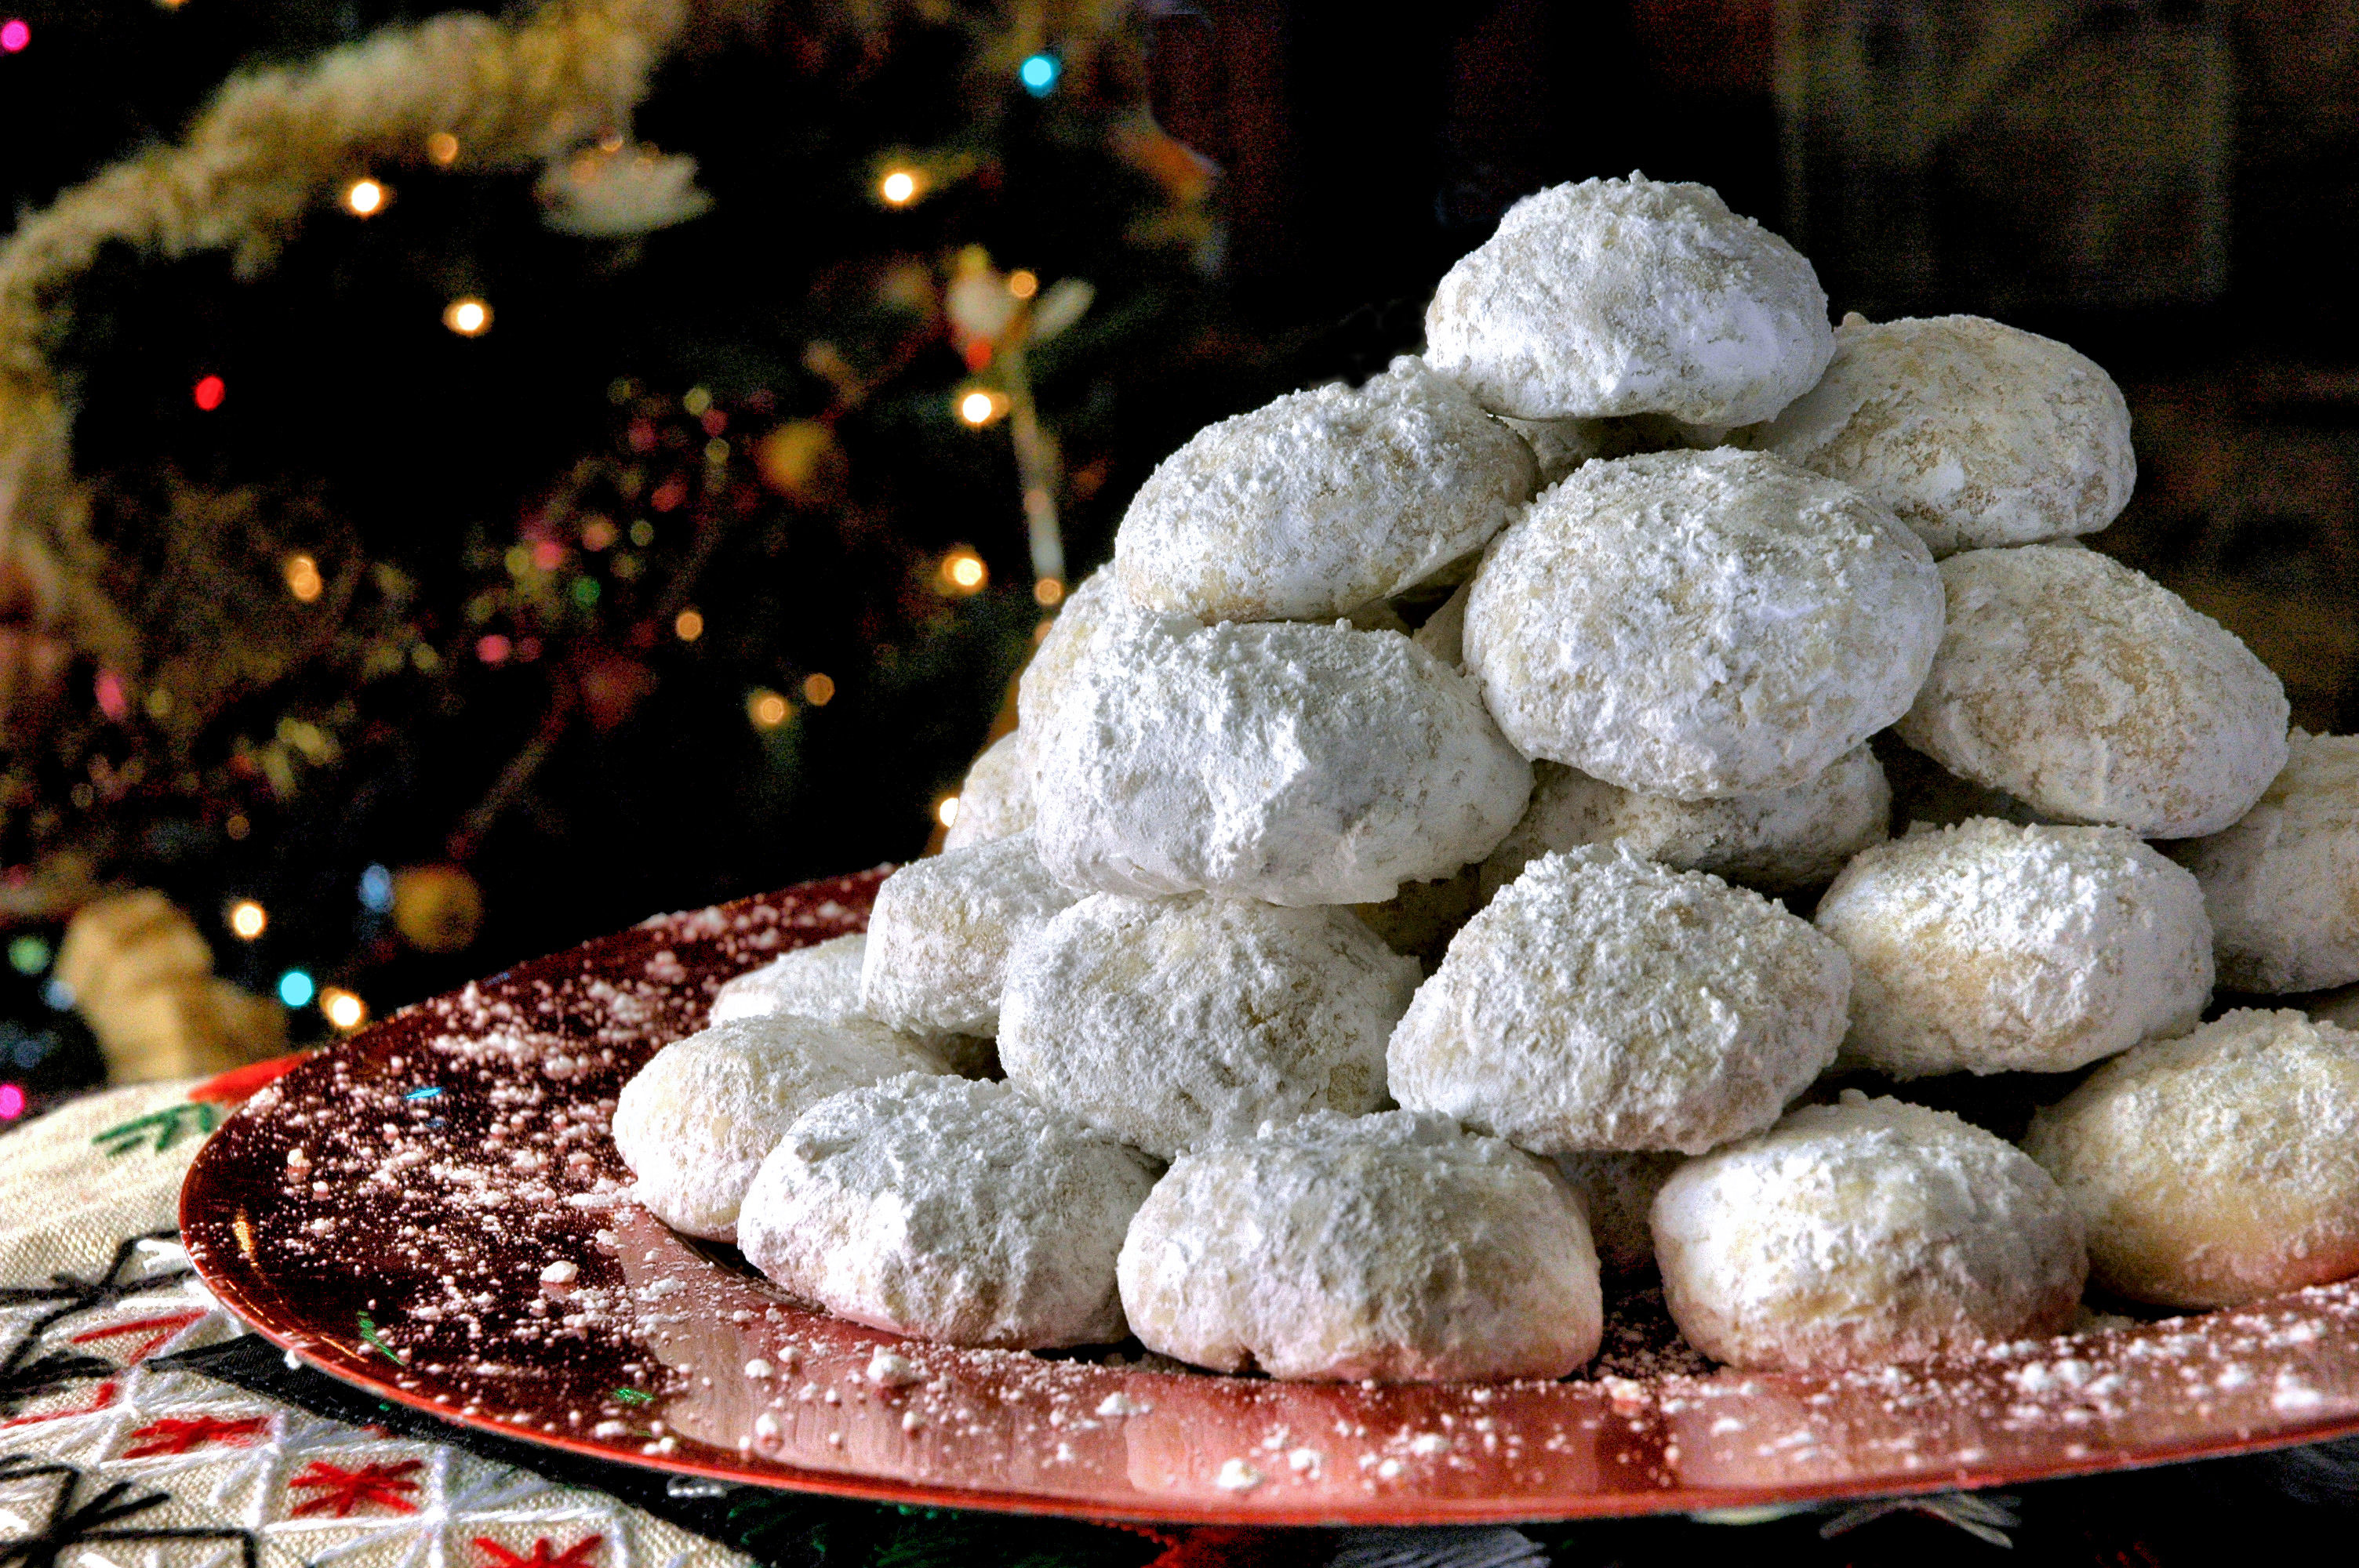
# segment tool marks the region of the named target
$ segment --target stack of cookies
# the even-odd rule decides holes
[[[1425,350],[1362,384],[1301,392],[1203,430],[1151,474],[1125,514],[1112,565],[1075,589],[1020,685],[1021,727],[977,762],[949,849],[885,881],[867,934],[790,955],[723,988],[709,1032],[662,1051],[624,1093],[614,1125],[643,1204],[683,1231],[732,1242],[789,1293],[864,1323],[958,1344],[1034,1348],[1121,1339],[1206,1368],[1312,1379],[1561,1378],[1597,1353],[1603,1283],[1656,1269],[1680,1330],[1702,1352],[1748,1368],[1875,1364],[2068,1329],[2092,1281],[2117,1302],[2218,1305],[2359,1272],[2359,1035],[2287,1010],[2204,1019],[2217,978],[2244,991],[2306,991],[2359,980],[2359,741],[2290,734],[2281,684],[2236,638],[2161,587],[2079,543],[2122,510],[2135,480],[2126,406],[2104,371],[2063,345],[1975,317],[1830,324],[1810,262],[1706,189],[1630,176],[1534,194],[1440,283]],[[1909,1081],[2004,1073],[2038,1110],[2021,1144],[1907,1098]]]

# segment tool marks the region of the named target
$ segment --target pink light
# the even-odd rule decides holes
[[[534,564],[541,570],[553,570],[563,562],[565,554],[564,547],[554,540],[542,538],[532,546]]]
[[[101,670],[95,681],[95,697],[101,709],[110,719],[122,720],[129,714],[129,702],[123,676],[112,670]]]
[[[480,639],[475,646],[479,660],[488,665],[499,665],[508,658],[512,650],[510,640],[503,634],[490,633]]]
[[[13,1120],[22,1116],[27,1107],[27,1097],[24,1089],[16,1083],[0,1084],[0,1119]]]
[[[0,25],[0,52],[14,53],[20,52],[27,47],[30,38],[29,24],[19,18],[11,18]],[[19,1096],[19,1108],[21,1110],[21,1090]]]
[[[209,374],[201,378],[195,384],[193,390],[193,400],[199,410],[209,412],[218,408],[225,398],[225,383],[222,377]]]

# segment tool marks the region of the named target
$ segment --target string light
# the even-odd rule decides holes
[[[288,590],[299,602],[308,603],[316,601],[324,591],[324,580],[313,557],[306,554],[297,554],[288,557],[285,565],[284,575]]]
[[[242,813],[233,813],[224,820],[223,830],[228,838],[234,841],[242,841],[250,836],[252,829],[250,819]]]
[[[451,302],[442,314],[442,323],[453,332],[465,337],[476,337],[487,330],[492,322],[491,308],[480,298],[467,297]]]
[[[353,215],[365,218],[382,210],[388,197],[387,189],[375,179],[364,178],[353,182],[344,189],[342,204]]]
[[[210,412],[220,407],[225,397],[225,382],[220,375],[208,374],[198,379],[192,390],[192,400],[200,411]]]
[[[814,707],[822,707],[831,701],[836,691],[836,685],[832,677],[823,673],[815,673],[807,676],[801,684],[801,690],[807,701]]]
[[[27,1107],[27,1096],[22,1087],[14,1083],[0,1083],[0,1120],[15,1120],[22,1116]]]
[[[241,939],[250,942],[259,937],[267,926],[267,914],[263,905],[252,900],[240,900],[231,906],[228,915],[228,924],[233,933]]]
[[[29,977],[43,972],[48,967],[53,954],[46,939],[35,935],[23,935],[13,939],[8,946],[7,954],[10,966],[19,973]]]
[[[1032,55],[1024,59],[1018,69],[1019,81],[1028,93],[1037,98],[1044,98],[1053,91],[1061,73],[1061,63],[1052,55],[1043,52]]]
[[[954,826],[957,820],[961,805],[960,797],[954,795],[941,798],[937,804],[934,815],[941,827],[947,828]]]
[[[1037,603],[1044,608],[1053,608],[1060,604],[1065,596],[1065,586],[1061,580],[1053,577],[1043,577],[1035,581],[1033,592]]]
[[[458,160],[461,149],[458,138],[447,132],[437,132],[429,135],[426,142],[427,154],[430,161],[439,167],[449,168]]]
[[[382,914],[389,912],[394,904],[394,880],[389,869],[382,864],[374,863],[365,868],[359,881],[358,895],[361,904],[372,913]]]
[[[676,636],[683,642],[693,643],[702,635],[705,628],[705,620],[700,611],[692,608],[682,610],[675,618],[673,628]]]
[[[908,205],[921,192],[921,183],[916,171],[904,168],[897,168],[887,172],[881,179],[877,189],[881,197],[888,205],[898,208]]]
[[[277,985],[277,992],[283,1005],[290,1009],[302,1008],[313,999],[316,988],[312,978],[304,970],[293,968],[280,976]]]
[[[954,406],[958,417],[972,427],[979,428],[989,425],[1006,414],[1010,404],[1005,395],[988,389],[977,387],[966,389],[956,395]]]
[[[476,655],[484,664],[496,665],[505,662],[513,651],[513,645],[507,637],[499,633],[489,633],[479,639],[476,644]]]
[[[747,698],[747,712],[750,719],[758,729],[774,730],[784,724],[793,712],[792,706],[784,696],[773,690],[759,687]]]
[[[321,1009],[330,1023],[339,1030],[349,1031],[356,1028],[366,1020],[367,1011],[364,1003],[356,994],[342,989],[331,987],[321,990],[320,997]]]
[[[1011,296],[1020,300],[1029,300],[1037,295],[1039,286],[1038,276],[1027,269],[1018,269],[1009,275],[1006,280],[1006,287]]]
[[[988,570],[981,557],[970,548],[961,547],[947,553],[937,568],[937,582],[945,592],[963,597],[978,593],[988,582]]]
[[[0,22],[0,51],[13,54],[22,51],[28,46],[30,38],[30,26],[21,18],[10,18],[5,22]]]

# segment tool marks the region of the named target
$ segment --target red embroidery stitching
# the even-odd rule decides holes
[[[489,1538],[474,1538],[473,1543],[489,1554],[480,1568],[592,1568],[594,1552],[603,1541],[601,1535],[591,1535],[575,1543],[561,1554],[555,1554],[552,1541],[546,1536],[536,1539],[528,1557],[519,1554]]]
[[[419,1511],[404,1494],[418,1492],[418,1483],[403,1478],[423,1467],[423,1460],[413,1459],[394,1464],[370,1463],[352,1471],[326,1461],[316,1461],[288,1483],[289,1488],[321,1488],[320,1493],[290,1509],[289,1518],[331,1511],[338,1518],[349,1517],[355,1509],[371,1502],[405,1514]]]
[[[120,1456],[126,1459],[168,1454],[183,1454],[197,1447],[221,1443],[247,1447],[252,1438],[266,1431],[270,1422],[267,1416],[230,1419],[210,1416],[190,1418],[164,1417],[127,1435],[139,1446],[126,1448]]]

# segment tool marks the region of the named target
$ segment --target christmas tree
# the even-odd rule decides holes
[[[1207,292],[1209,169],[1147,115],[1137,42],[1110,6],[789,5],[560,0],[513,16],[185,1],[141,16],[115,50],[155,66],[93,95],[76,119],[147,145],[80,183],[63,153],[13,171],[29,204],[0,251],[1,865],[14,977],[1,1067],[17,1108],[96,1072],[72,1019],[163,1070],[316,1038],[498,965],[645,915],[918,852],[1067,580],[1104,556],[1116,497],[1253,367]],[[49,103],[98,86],[90,16],[64,5],[27,11],[4,67],[18,84],[59,57]],[[201,104],[189,75],[240,68]]]

